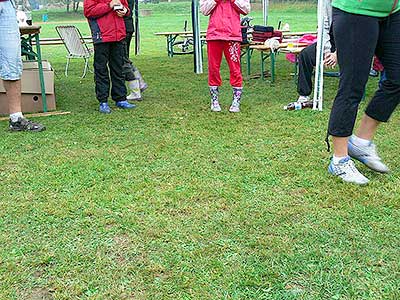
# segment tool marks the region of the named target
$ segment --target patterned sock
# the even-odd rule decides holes
[[[212,102],[218,102],[219,98],[219,93],[218,86],[210,86],[209,88]]]
[[[232,105],[237,106],[239,106],[240,105],[241,99],[243,88],[241,87],[233,87],[233,96]]]

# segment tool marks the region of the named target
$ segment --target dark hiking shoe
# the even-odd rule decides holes
[[[36,123],[32,121],[25,118],[21,118],[21,117],[15,122],[9,121],[9,127],[10,131],[29,131],[38,132],[43,131],[47,128],[39,123]]]

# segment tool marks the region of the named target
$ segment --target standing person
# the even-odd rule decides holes
[[[211,97],[211,111],[216,112],[221,111],[219,100],[219,88],[222,84],[220,73],[220,67],[223,53],[227,61],[230,71],[230,82],[233,89],[233,99],[229,111],[235,113],[240,111],[240,105],[243,87],[242,84],[242,79],[240,59],[240,47],[242,39],[240,20],[240,14],[247,15],[250,11],[250,0],[200,0],[200,10],[206,16],[210,15],[206,38],[207,42],[208,62],[208,80]]]
[[[301,51],[299,57],[299,73],[298,80],[297,89],[299,96],[297,102],[305,102],[310,100],[309,97],[312,91],[312,77],[314,68],[316,64],[316,49],[317,43],[315,43],[310,45]],[[324,62],[327,67],[335,67],[337,62],[336,48],[334,43],[333,30],[331,25],[332,23],[332,0],[326,0],[325,6],[324,25]]]
[[[116,106],[123,109],[130,109],[135,108],[135,105],[129,103],[126,98],[126,92],[125,79],[121,71],[122,70],[126,53],[125,39],[126,35],[125,23],[123,17],[129,13],[126,0],[84,0],[84,14],[88,19],[94,45],[94,72],[96,96],[100,103],[99,110],[102,113],[112,113],[108,104],[108,100],[110,89],[110,77],[112,82],[111,93],[112,99],[116,102]]]
[[[359,184],[366,184],[370,181],[358,171],[350,157],[357,159],[376,172],[386,173],[390,170],[381,160],[377,153],[375,145],[372,141],[380,122],[387,122],[400,101],[400,39],[400,6],[398,0],[365,0],[361,2],[357,0],[333,0],[333,27],[341,75],[339,87],[332,109],[329,122],[328,135],[331,135],[334,147],[334,154],[328,169],[330,173],[339,177],[344,181]],[[356,134],[352,135],[359,104],[362,98],[370,69],[370,65],[374,52],[380,60],[385,70],[385,77],[366,109]]]
[[[44,126],[38,123],[35,123],[25,118],[22,113],[21,100],[21,82],[20,80],[22,73],[21,49],[19,28],[17,22],[16,11],[11,1],[9,0],[1,0],[0,5],[0,77],[3,81],[4,89],[5,87],[9,108],[10,117],[9,124],[9,129],[12,131],[41,131],[46,130]]]
[[[124,17],[126,32],[126,36],[125,40],[127,49],[127,53],[125,58],[123,71],[125,76],[125,80],[128,82],[128,86],[130,90],[130,93],[127,97],[128,100],[142,100],[141,94],[146,90],[148,86],[138,69],[132,62],[130,59],[130,47],[133,35],[135,31],[133,22],[134,0],[128,0],[128,8],[132,12]]]

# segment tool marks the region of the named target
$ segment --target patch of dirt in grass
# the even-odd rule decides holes
[[[25,300],[52,300],[54,299],[53,292],[54,294],[54,290],[52,289],[40,288],[36,288],[31,291],[26,293],[24,297],[22,298]]]

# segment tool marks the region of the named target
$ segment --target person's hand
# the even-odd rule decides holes
[[[120,0],[111,0],[109,3],[110,8],[112,8],[117,5],[121,5],[121,4]]]
[[[116,12],[118,17],[124,17],[127,13],[128,11],[126,7],[122,7],[124,8],[121,10],[117,10]]]
[[[332,53],[327,53],[325,56],[324,61],[324,65],[327,67],[335,68],[335,67],[337,63],[337,56],[336,52]]]

